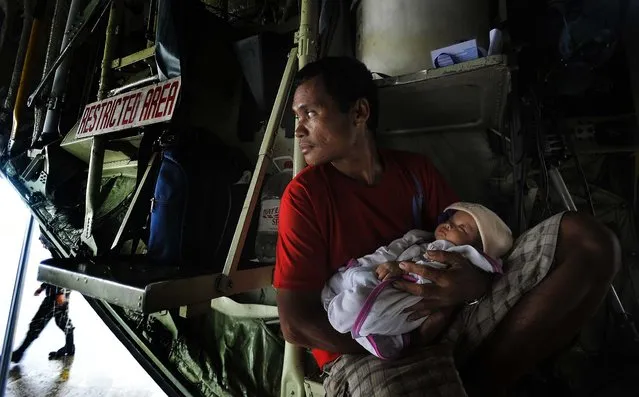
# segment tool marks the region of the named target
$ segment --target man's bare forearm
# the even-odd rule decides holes
[[[315,299],[311,296],[288,292],[283,294],[281,290],[278,294],[278,304],[282,331],[286,340],[294,344],[310,348],[314,348],[341,353],[360,353],[365,351],[362,346],[353,340],[350,334],[342,334],[335,330],[330,324],[326,313],[321,306],[318,298]]]
[[[325,318],[314,317],[316,318],[306,318],[301,324],[294,321],[282,321],[282,325],[288,329],[284,332],[285,336],[289,342],[309,348],[316,348],[324,350],[342,353],[359,353],[364,351],[362,346],[355,342],[352,338],[350,334],[342,334],[336,331]]]

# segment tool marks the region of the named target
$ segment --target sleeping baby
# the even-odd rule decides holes
[[[410,341],[410,333],[421,325],[427,317],[412,321],[408,320],[409,313],[403,313],[405,309],[419,302],[422,298],[392,287],[392,282],[401,279],[423,284],[431,282],[418,275],[404,272],[398,265],[403,261],[409,261],[426,266],[441,268],[447,266],[437,262],[429,261],[425,255],[427,251],[439,250],[459,253],[480,269],[492,273],[502,273],[501,259],[512,247],[512,235],[510,229],[494,212],[479,204],[459,202],[447,207],[434,233],[418,230],[411,230],[402,237],[366,256],[351,260],[336,273],[326,284],[322,292],[322,301],[330,322],[335,329],[342,333],[350,332],[355,340],[377,357],[387,359],[397,356]]]

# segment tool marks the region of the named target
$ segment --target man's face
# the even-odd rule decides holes
[[[449,220],[438,225],[435,231],[435,238],[439,240],[446,240],[458,246],[461,245],[472,245],[479,239],[479,231],[476,223],[473,217],[469,214],[463,211],[457,211]]]
[[[306,163],[310,165],[318,165],[343,159],[351,153],[362,131],[361,124],[358,129],[353,112],[345,113],[341,112],[336,101],[327,93],[321,77],[315,77],[303,83],[296,89],[293,100],[292,108],[298,120],[298,125],[295,132],[297,138]],[[364,122],[364,133],[366,127]]]

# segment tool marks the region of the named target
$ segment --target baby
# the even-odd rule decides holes
[[[434,233],[418,230],[411,230],[402,237],[366,256],[351,260],[328,281],[322,292],[322,302],[328,313],[329,321],[336,330],[342,333],[350,332],[355,340],[376,356],[385,359],[395,357],[409,342],[409,333],[421,325],[427,317],[414,321],[408,321],[409,313],[402,312],[422,299],[420,297],[392,288],[391,283],[401,278],[421,284],[431,282],[416,274],[407,274],[397,266],[401,261],[410,261],[433,267],[446,267],[442,264],[427,260],[425,256],[426,251],[439,250],[459,253],[485,272],[502,273],[500,257],[507,253],[512,245],[512,234],[507,225],[493,212],[479,204],[459,202],[447,207]]]

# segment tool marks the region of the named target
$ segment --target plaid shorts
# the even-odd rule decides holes
[[[372,355],[344,355],[325,367],[328,375],[324,381],[324,387],[328,397],[362,396],[366,397],[377,396],[466,396],[455,365],[462,363],[490,334],[521,297],[537,285],[548,273],[554,259],[562,213],[545,220],[519,237],[504,263],[505,273],[495,281],[491,289],[477,305],[468,306],[462,310],[449,329],[439,345],[418,348],[399,359],[390,361],[381,360]]]

